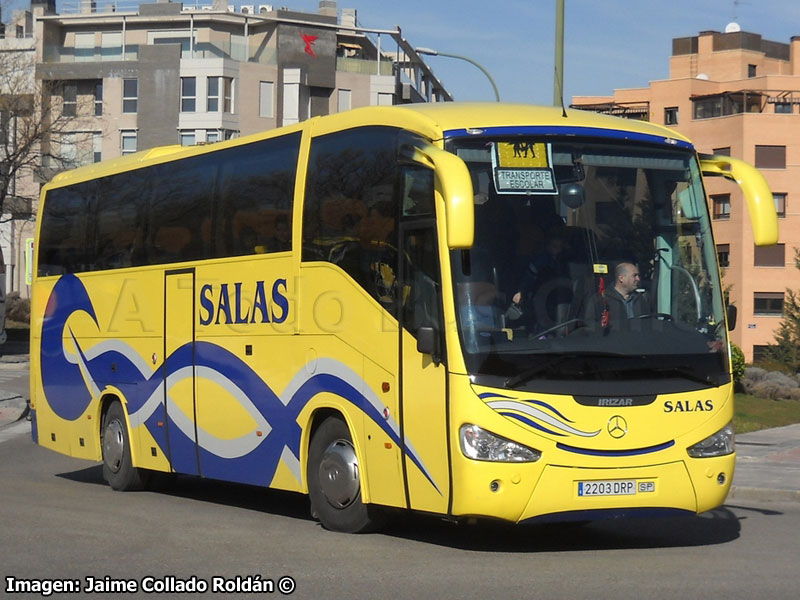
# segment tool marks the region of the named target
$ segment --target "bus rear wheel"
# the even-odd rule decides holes
[[[118,401],[113,401],[106,412],[103,420],[101,441],[103,464],[103,477],[109,484],[112,489],[122,491],[143,489],[146,482],[146,472],[137,468],[133,467],[130,449],[130,440],[123,408]]]
[[[340,418],[330,417],[324,420],[314,434],[309,447],[309,455],[307,467],[309,494],[313,513],[326,529],[349,533],[365,532],[376,529],[380,525],[375,508],[364,504],[362,500],[359,465],[348,427]]]

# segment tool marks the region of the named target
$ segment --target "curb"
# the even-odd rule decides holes
[[[728,501],[732,499],[739,499],[757,501],[761,502],[766,501],[789,502],[800,502],[800,490],[795,490],[771,488],[763,488],[739,486],[733,485],[730,489],[727,498]]]
[[[5,398],[0,397],[0,428],[18,421],[26,417],[29,411],[29,404],[22,396],[15,395]]]

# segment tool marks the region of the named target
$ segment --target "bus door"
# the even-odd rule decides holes
[[[197,435],[197,421],[194,355],[195,327],[194,294],[195,282],[195,272],[192,268],[165,271],[164,343],[164,403],[167,413],[167,434],[170,464],[175,472],[196,475],[200,474],[198,453],[196,445]]]
[[[435,218],[433,214],[433,173],[430,169],[406,166],[405,170],[406,190],[399,230],[400,244],[399,274],[402,306],[400,318],[401,425],[401,433],[405,445],[403,463],[409,505],[412,509],[442,513],[448,513],[450,489],[448,429],[448,407],[445,366],[432,356],[418,351],[416,337],[421,327],[431,327],[441,336],[444,327],[441,300],[441,280]],[[410,200],[416,189],[417,201]],[[424,193],[424,201],[419,199],[419,191]]]

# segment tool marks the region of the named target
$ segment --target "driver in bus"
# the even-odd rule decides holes
[[[647,294],[640,286],[640,276],[638,267],[630,262],[619,262],[614,271],[614,285],[607,290],[602,282],[588,304],[585,319],[586,323],[590,326],[600,325],[603,329],[618,330],[629,329],[628,320],[638,318],[650,313],[650,302]]]

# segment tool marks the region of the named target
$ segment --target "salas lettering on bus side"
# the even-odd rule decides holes
[[[268,299],[265,281],[256,281],[254,290],[243,293],[243,282],[224,283],[217,286],[210,284],[202,285],[200,292],[200,325],[221,324],[282,323],[287,319],[289,311],[289,302],[286,295],[287,289],[286,279],[276,279],[272,285],[270,297]]]

